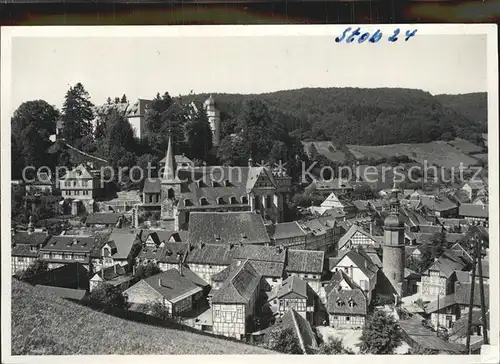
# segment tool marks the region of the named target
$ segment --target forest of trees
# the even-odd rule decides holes
[[[165,154],[170,134],[172,137],[176,154],[184,153],[193,160],[216,164],[246,165],[250,156],[258,163],[283,161],[292,177],[300,168],[300,160],[307,160],[301,142],[309,140],[331,140],[340,148],[349,143],[368,145],[427,142],[442,139],[447,140],[458,136],[475,141],[487,128],[483,120],[486,110],[483,94],[471,94],[470,98],[478,102],[467,100],[467,95],[435,97],[423,91],[406,89],[360,89],[354,88],[302,89],[255,95],[215,94],[217,107],[221,112],[221,143],[216,155],[213,154],[210,126],[202,104],[208,95],[204,94],[172,97],[167,92],[156,95],[145,118],[146,138],[141,142],[134,138],[132,128],[122,112],[110,112],[94,116],[91,97],[82,84],[78,83],[67,90],[61,111],[42,100],[28,101],[19,106],[12,118],[12,178],[20,178],[23,166],[49,166],[78,164],[78,158],[60,142],[51,143],[48,136],[55,132],[56,120],[64,121],[63,136],[68,143],[85,152],[107,160],[115,167],[145,166],[149,163],[156,165]],[[108,104],[127,102],[127,95],[107,99]],[[191,101],[196,102],[198,113],[187,107]],[[97,128],[93,134],[91,123],[97,117]]]
[[[255,95],[223,94],[214,94],[223,119],[222,137],[230,133],[236,124],[234,118],[241,108],[245,100],[252,99],[264,102],[268,107],[273,119],[283,125],[286,131],[303,141],[313,140],[322,141],[332,141],[340,147],[345,144],[376,145],[399,143],[417,143],[451,139],[458,136],[477,143],[480,133],[486,132],[486,125],[483,120],[486,113],[486,103],[482,101],[486,96],[482,94],[470,94],[471,101],[465,101],[469,95],[447,96],[436,97],[422,90],[388,88],[372,89],[346,88],[306,88]],[[209,95],[201,94],[194,97],[199,103]]]

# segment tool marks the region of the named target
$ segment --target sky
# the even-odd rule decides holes
[[[337,44],[331,36],[201,37],[135,37],[65,37],[18,37],[12,39],[12,64],[11,113],[24,101],[42,99],[60,109],[69,86],[81,82],[90,94],[92,102],[97,105],[104,103],[108,96],[114,97],[126,94],[129,100],[140,98],[151,99],[158,93],[168,92],[173,96],[188,94],[191,90],[195,93],[259,93],[307,87],[357,87],[362,88],[397,87],[421,89],[432,94],[456,94],[487,91],[487,77],[486,35],[423,35],[413,37],[407,42],[398,42]]]

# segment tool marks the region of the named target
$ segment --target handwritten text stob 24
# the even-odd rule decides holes
[[[376,43],[382,40],[383,34],[378,28],[372,35],[368,32],[361,33],[361,28],[359,27],[353,30],[349,27],[345,29],[341,35],[335,38],[335,42],[340,43],[344,42],[347,43],[352,43],[356,41],[358,43],[362,43],[366,42],[372,43]],[[417,29],[407,30],[403,33],[400,28],[396,28],[391,34],[391,35],[387,37],[387,41],[392,42],[396,42],[401,39],[402,40],[407,41],[416,35]]]

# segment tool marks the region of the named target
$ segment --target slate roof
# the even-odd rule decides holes
[[[294,293],[306,299],[308,298],[307,291],[307,283],[297,276],[294,275],[289,277],[285,280],[281,284],[274,287],[271,293],[269,300],[276,298],[281,298],[291,293]]]
[[[348,285],[349,285],[351,289],[360,288],[351,278],[349,275],[342,270],[337,270],[339,271],[334,272],[329,282],[324,287],[325,291],[327,295],[331,292],[331,290],[338,286],[342,281],[343,280],[345,280]]]
[[[367,297],[359,287],[354,287],[348,290],[344,289],[339,290],[340,286],[336,285],[329,290],[327,301],[327,309],[330,314],[351,315],[366,315],[368,311]],[[353,302],[353,307],[350,307],[349,302]]]
[[[452,328],[452,334],[459,338],[466,337],[467,331],[468,322],[469,314],[467,313],[461,317],[454,322]],[[477,309],[473,309],[472,314],[472,320],[471,325],[476,326],[483,325],[482,311]],[[491,321],[489,319],[490,315],[489,309],[486,314],[486,318],[487,324]]]
[[[197,274],[195,273],[187,267],[183,266],[182,268],[183,276],[188,279],[197,286],[200,287],[204,288],[209,286],[209,283],[208,283]]]
[[[90,253],[93,248],[95,243],[95,239],[93,236],[73,235],[61,235],[57,236],[52,236],[44,247],[39,250],[42,251],[51,251],[78,252],[86,252]]]
[[[488,278],[490,277],[489,272],[489,261],[487,260],[482,260],[481,262],[482,270],[482,274],[484,278]],[[479,277],[479,265],[476,265],[476,277]]]
[[[488,205],[468,204],[461,204],[459,208],[459,215],[465,217],[487,218],[488,218],[489,214],[488,209]]]
[[[196,285],[188,278],[181,275],[177,269],[171,269],[164,272],[145,278],[144,281],[169,301],[174,303],[182,299],[202,291],[202,289]]]
[[[416,344],[424,349],[439,351],[458,353],[462,352],[460,346],[448,342],[436,335],[436,333],[427,328],[422,325],[422,319],[420,315],[416,315],[407,320],[401,320],[398,322],[403,332],[412,342],[410,345]]]
[[[316,350],[318,346],[315,335],[308,321],[299,314],[292,308],[289,308],[282,318],[277,318],[277,319],[275,324],[259,332],[262,334],[268,334],[276,330],[291,329],[295,334],[298,340],[304,354],[308,354],[308,349]]]
[[[122,215],[118,213],[112,213],[105,212],[101,213],[97,213],[89,214],[85,222],[87,224],[107,224],[116,225]]]
[[[325,253],[323,251],[301,250],[288,249],[287,255],[286,270],[289,272],[314,273],[321,274],[323,271]]]
[[[207,244],[237,244],[241,242],[244,244],[258,244],[271,243],[261,215],[253,212],[193,212],[190,214],[189,235],[189,240],[191,244],[196,244],[200,242]]]
[[[155,259],[159,262],[163,263],[178,264],[178,257],[177,253],[181,253],[184,257],[187,253],[188,255],[189,245],[186,243],[179,243],[167,243],[162,247],[155,248],[151,249],[152,248],[143,247],[138,257],[140,259],[146,259],[150,260]]]
[[[464,305],[469,305],[470,301],[470,297],[471,283],[455,282],[455,300],[457,304]],[[480,288],[479,283],[476,282],[474,288],[474,305],[479,306],[481,302],[480,297]],[[486,306],[489,307],[490,300],[489,297],[489,284],[483,284],[484,289],[485,301]]]
[[[275,240],[284,239],[298,237],[304,237],[308,234],[303,231],[297,221],[289,222],[274,224],[268,226],[268,232],[271,239],[277,239]]]
[[[116,252],[110,256],[114,259],[127,259],[130,252],[134,243],[139,243],[140,241],[136,233],[133,233],[125,231],[113,231],[109,236],[108,241],[102,245],[100,249],[96,252],[98,257],[102,257],[102,248],[106,243],[112,247],[116,247]]]
[[[29,257],[36,258],[38,255],[38,248],[35,249],[37,250],[32,251],[30,245],[22,244],[18,244],[20,245],[16,245],[11,248],[11,256],[25,257]]]
[[[230,249],[230,245],[224,244],[204,244],[202,248],[197,245],[194,245],[187,255],[186,263],[213,265],[225,265],[229,266],[232,261],[232,256],[234,253],[234,248]]]
[[[261,277],[249,261],[244,261],[239,267],[232,272],[230,274],[221,288],[212,296],[212,304],[224,303],[229,304],[238,304],[236,303],[246,304],[250,301],[255,292],[259,287]]]
[[[404,268],[404,278],[407,279],[416,279],[420,277],[421,275],[418,273],[408,268]]]
[[[46,232],[35,232],[31,233],[22,231],[24,232],[16,232],[12,237],[12,243],[16,244],[23,244],[33,246],[37,246],[42,245],[47,242],[50,237]]]
[[[237,268],[236,262],[232,262],[231,265],[225,268],[219,272],[211,276],[212,281],[215,282],[224,282],[234,270],[235,269]]]
[[[429,233],[431,234],[438,233],[442,232],[443,228],[442,226],[438,225],[419,225],[419,233]]]
[[[432,270],[441,272],[441,274],[447,278],[451,277],[452,274],[457,270],[461,271],[465,268],[467,264],[462,258],[457,255],[451,250],[446,250],[424,273],[425,274]]]
[[[338,244],[338,249],[341,250],[357,232],[359,232],[364,235],[370,239],[374,241],[374,244],[378,244],[380,242],[380,238],[378,239],[365,230],[359,226],[355,224],[353,224],[345,234],[339,239]]]
[[[286,256],[286,250],[275,246],[246,245],[241,246],[236,246],[233,257],[235,259],[248,259],[252,261],[259,260],[257,261],[278,262],[284,263]]]

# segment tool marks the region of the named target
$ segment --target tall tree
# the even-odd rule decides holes
[[[194,118],[186,122],[185,129],[186,137],[189,148],[189,156],[194,159],[207,160],[209,152],[212,148],[212,133],[206,112],[203,107],[199,107],[197,112],[194,116]]]
[[[147,144],[154,150],[164,153],[167,149],[169,136],[171,134],[175,150],[178,150],[180,143],[184,141],[184,125],[186,114],[184,106],[178,101],[174,101],[167,92],[162,95],[158,94],[152,101],[151,105],[145,118],[146,133]]]
[[[121,99],[120,102],[123,103],[128,103],[128,100],[125,94],[123,94]]]
[[[47,159],[47,150],[50,144],[49,136],[55,133],[56,121],[59,117],[59,111],[44,100],[36,100],[22,103],[15,111],[11,120],[11,127],[12,167],[12,178],[21,178],[22,170],[24,167],[31,166],[37,167],[44,165],[51,167]]]
[[[362,353],[373,354],[393,354],[395,349],[402,343],[402,336],[401,331],[396,321],[392,315],[388,314],[384,311],[377,310],[370,316],[368,318],[363,329],[361,337],[360,349]]]
[[[91,135],[93,130],[92,121],[94,117],[92,109],[93,105],[90,100],[90,96],[81,83],[77,83],[76,85],[70,88],[66,94],[62,110],[63,130],[63,136],[68,143],[73,143],[77,140],[85,136]]]

